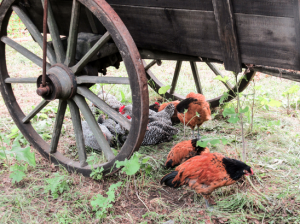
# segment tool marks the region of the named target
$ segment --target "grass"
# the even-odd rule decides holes
[[[181,131],[173,141],[153,146],[141,147],[139,151],[146,157],[150,157],[149,163],[152,172],[147,172],[145,165],[134,177],[129,178],[124,174],[120,172],[99,181],[75,173],[69,174],[61,167],[56,167],[36,153],[37,167],[30,167],[24,180],[17,184],[12,184],[10,177],[10,172],[5,161],[0,160],[0,223],[96,223],[100,222],[107,223],[162,223],[172,219],[178,223],[300,223],[300,198],[299,194],[300,182],[299,176],[300,156],[300,131],[299,108],[295,108],[295,100],[300,100],[297,95],[293,96],[292,109],[287,115],[287,99],[281,94],[296,83],[258,73],[255,78],[255,85],[263,87],[256,91],[254,123],[253,131],[249,133],[250,122],[245,120],[247,151],[247,163],[254,169],[255,175],[252,180],[256,188],[271,200],[264,199],[250,186],[249,182],[242,180],[233,185],[216,190],[213,195],[218,205],[213,212],[206,211],[203,198],[187,187],[176,189],[160,186],[159,181],[162,176],[169,172],[162,167],[166,157],[172,146],[184,139],[182,125],[176,125]],[[218,152],[233,158],[240,159],[242,151],[241,131],[239,126],[230,124],[221,116],[222,108],[218,108],[214,113],[214,119],[204,124],[201,129],[201,134],[214,137],[224,137],[229,141],[225,146],[221,144],[209,148],[213,152]],[[7,47],[7,66],[11,77],[33,77],[41,74],[41,69],[13,50]],[[121,180],[125,185],[116,191],[116,199],[106,218],[102,220],[97,219],[91,205],[92,198],[98,194],[105,196],[110,185]],[[33,120],[33,124],[39,129],[39,133],[49,142],[51,137],[57,103],[52,102]],[[13,85],[16,97],[24,112],[27,113],[42,100],[35,93],[35,85]],[[69,112],[67,112],[59,147],[59,151],[75,159],[77,155],[75,145],[75,140]],[[210,98],[223,93],[225,87],[219,84],[205,64],[197,63],[203,87],[204,93]],[[179,78],[177,91],[183,95],[191,91],[195,91],[195,87],[189,84],[194,80],[188,63],[184,63],[181,74]],[[55,177],[55,173],[59,173],[69,183],[69,189],[64,191],[55,199],[51,193],[44,191],[49,185],[48,180]],[[15,32],[23,29],[14,15],[11,29],[11,38],[16,39],[24,46],[41,56],[41,50],[32,40],[17,39],[27,35],[26,30],[22,36]],[[2,98],[0,98],[0,132],[9,136],[14,125],[5,106]],[[152,71],[166,84],[171,84],[175,62],[169,62],[160,67],[154,67]],[[131,101],[131,92],[128,86],[116,85],[112,87],[104,84],[103,88],[121,100],[121,90],[125,95],[127,102]],[[282,102],[282,106],[278,108],[271,106],[268,110],[258,105],[262,96]],[[119,70],[113,69],[108,69],[108,76],[127,76],[125,68],[122,64]],[[153,91],[149,90],[151,104],[161,98]],[[249,95],[254,92],[252,83],[244,93]],[[91,88],[94,92],[98,92],[103,86],[97,85]],[[251,100],[242,98],[244,105],[250,105]],[[11,145],[6,145],[7,149],[11,149]],[[279,125],[271,122],[280,121]],[[28,144],[24,140],[23,145]],[[186,139],[190,134],[189,130]],[[98,155],[100,160],[102,156]]]

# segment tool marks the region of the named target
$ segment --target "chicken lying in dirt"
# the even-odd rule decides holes
[[[172,168],[179,165],[189,159],[197,155],[200,155],[205,153],[209,153],[210,151],[207,147],[203,147],[197,146],[197,143],[198,139],[192,139],[194,140],[189,140],[183,141],[175,145],[171,150],[168,155],[165,165],[166,168]]]
[[[193,189],[199,194],[203,195],[206,203],[207,207],[211,209],[209,205],[215,204],[212,198],[210,198],[211,193],[216,189],[225,186],[232,185],[243,176],[253,175],[253,171],[251,167],[240,161],[234,159],[228,158],[219,153],[206,153],[199,156],[196,156],[190,159],[183,163],[179,166],[172,172],[164,176],[161,180],[161,184],[165,183],[167,186],[175,188],[179,187],[183,185],[187,185]]]
[[[200,138],[199,129],[200,126],[206,121],[211,120],[211,112],[209,104],[205,99],[205,97],[201,94],[197,94],[192,92],[187,95],[185,100],[181,101],[177,106],[176,108],[178,112],[178,117],[181,123],[188,126],[192,129],[193,133],[192,138],[194,138],[194,130],[197,125],[198,131],[197,138]],[[199,116],[196,116],[198,112]],[[186,112],[185,114],[185,110],[187,110]]]
[[[172,117],[171,118],[172,122],[179,122],[177,115],[177,111],[176,106],[181,102],[178,100],[170,102],[167,103],[163,103],[162,106],[161,104],[158,110],[159,111],[163,111],[161,110],[166,109],[164,108],[170,104],[173,104],[175,107],[174,113]]]

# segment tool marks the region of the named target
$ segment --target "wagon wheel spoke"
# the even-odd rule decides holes
[[[106,140],[98,124],[88,106],[86,102],[83,97],[79,95],[75,95],[73,98],[74,102],[76,103],[83,115],[89,126],[97,141],[107,160],[109,161],[113,159],[115,157],[110,147],[110,146]]]
[[[42,49],[43,49],[43,38],[40,32],[34,24],[22,9],[17,6],[13,6],[12,8],[14,11],[19,17],[28,30],[29,32]],[[50,46],[47,46],[47,57],[48,57],[51,64],[55,64],[56,63],[56,59],[54,51],[52,50]]]
[[[50,146],[50,153],[55,153],[57,152],[57,148],[59,141],[59,139],[61,132],[62,127],[65,114],[67,105],[67,102],[60,99],[57,113],[54,127],[53,131],[52,138]]]
[[[216,76],[222,76],[220,77],[224,78],[224,76],[218,69],[217,67],[216,69],[216,66],[209,62],[206,62],[206,63],[209,67],[214,73]],[[233,86],[228,80],[225,84],[225,82],[222,82],[229,91],[232,91],[234,87]]]
[[[9,84],[16,83],[31,84],[36,84],[37,80],[37,78],[36,77],[33,77],[29,78],[7,78],[5,79],[5,83],[8,83],[6,84],[11,83]]]
[[[108,105],[96,95],[86,87],[78,87],[77,89],[77,93],[83,96],[89,100],[93,103],[100,109],[105,113],[108,114],[108,115],[122,126],[128,130],[130,130],[130,122],[123,116],[117,112]]]
[[[43,100],[40,104],[39,102],[39,106],[38,104],[25,118],[23,118],[22,122],[25,123],[27,123],[37,114],[45,107],[51,102],[49,101]]]
[[[147,71],[148,70],[156,64],[161,65],[161,60],[155,60],[151,61],[146,67],[145,65],[145,71]]]
[[[74,65],[71,69],[73,72],[74,73],[80,72],[89,61],[90,63],[90,59],[94,57],[98,52],[102,46],[106,44],[111,38],[110,34],[107,31],[96,43],[75,66]]]
[[[80,4],[77,0],[73,0],[72,13],[71,17],[71,21],[68,39],[68,43],[66,56],[65,65],[67,65],[69,67],[73,66],[75,63],[76,50],[77,44],[78,32],[80,13],[80,9],[81,5]]]
[[[171,86],[170,93],[171,94],[173,94],[176,88],[177,83],[181,68],[182,64],[182,61],[177,61],[176,66],[174,73],[174,74]]]
[[[93,15],[90,10],[88,10],[87,8],[85,9],[88,20],[93,33],[96,34],[98,33],[98,29],[94,19]]]
[[[54,16],[50,2],[48,0],[48,22],[47,20],[48,25],[52,40],[53,46],[55,51],[56,57],[58,63],[63,63],[65,59],[65,54],[62,42],[60,38],[60,36],[57,24],[55,19]],[[41,0],[43,6],[44,8],[44,0]]]
[[[81,76],[77,77],[77,84],[83,84],[90,83],[94,84],[97,83],[114,84],[120,84],[129,85],[129,79],[125,77],[111,77],[93,76]]]
[[[42,66],[43,62],[41,58],[36,55],[19,44],[11,39],[5,36],[4,35],[1,39],[2,42],[14,49],[21,54],[31,61],[37,65],[42,68]],[[47,68],[48,70],[51,66],[48,62],[47,64]]]
[[[77,150],[78,150],[78,155],[80,163],[80,166],[83,167],[87,165],[86,159],[87,159],[85,146],[82,128],[81,120],[80,116],[79,109],[73,100],[68,100],[68,104],[70,109],[72,120],[74,130],[75,134]]]
[[[196,62],[192,61],[190,63],[194,79],[197,90],[198,93],[203,94],[202,88],[201,85],[200,77],[198,71]]]

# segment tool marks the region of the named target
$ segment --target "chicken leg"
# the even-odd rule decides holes
[[[200,135],[200,129],[199,131],[200,126],[198,126],[197,129],[197,137],[199,140],[201,136]]]

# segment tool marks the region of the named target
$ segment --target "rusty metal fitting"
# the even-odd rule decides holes
[[[40,86],[37,90],[38,91],[36,91],[39,96],[46,96],[50,94],[50,90],[49,86],[45,86],[41,85]]]

